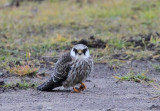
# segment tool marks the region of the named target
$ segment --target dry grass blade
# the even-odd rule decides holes
[[[23,66],[16,66],[10,69],[10,72],[15,74],[21,76],[27,75],[34,74],[38,71],[39,67],[37,68],[34,66],[25,65]]]

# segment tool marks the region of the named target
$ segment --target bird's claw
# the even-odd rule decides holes
[[[79,88],[75,87],[73,87],[73,89],[72,93],[79,93],[85,89],[86,89],[86,85],[85,84],[81,82],[80,85],[80,87]]]
[[[72,93],[79,93],[80,91],[80,89],[73,87],[73,89]]]
[[[82,92],[85,88],[86,90],[86,85],[85,84],[81,82],[80,89]]]

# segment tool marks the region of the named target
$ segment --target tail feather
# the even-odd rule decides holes
[[[50,91],[57,86],[56,83],[55,84],[52,78],[51,78],[49,79],[45,82],[39,86],[38,85],[37,90],[44,91]]]

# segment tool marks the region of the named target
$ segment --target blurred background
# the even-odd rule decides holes
[[[33,64],[39,65],[44,63],[43,58],[48,57],[58,57],[62,53],[70,49],[74,44],[81,43],[86,44],[90,49],[91,55],[93,56],[96,63],[109,63],[116,62],[120,64],[121,61],[128,60],[151,60],[155,61],[160,60],[160,0],[0,0],[0,69],[5,69],[10,70],[11,67],[20,64],[24,64],[28,59]]]

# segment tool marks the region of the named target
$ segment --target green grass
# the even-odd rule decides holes
[[[156,71],[160,72],[160,64],[151,64],[152,66]]]
[[[108,44],[109,45],[118,49],[121,49],[126,47],[126,44],[124,40],[120,40],[120,39],[115,38],[113,39],[109,39]]]
[[[24,81],[22,82],[10,83],[4,84],[6,85],[0,86],[0,87],[7,88],[15,88],[16,87],[20,89],[34,88],[36,88],[37,84],[36,83],[32,83]]]
[[[146,76],[147,72],[148,71],[137,73],[136,74],[132,68],[128,73],[123,76],[115,76],[113,77],[121,81],[129,81],[142,82],[153,82],[153,80]]]
[[[93,0],[91,4],[86,0],[82,1],[78,3],[72,0],[63,1],[55,0],[50,0],[42,2],[41,4],[35,2],[23,2],[20,7],[16,8],[4,8],[0,9],[0,68],[8,69],[10,62],[22,61],[26,61],[26,53],[31,53],[31,59],[37,60],[42,56],[52,56],[57,55],[60,53],[73,46],[69,43],[73,40],[79,40],[83,38],[87,38],[93,35],[97,38],[108,42],[105,49],[91,49],[91,53],[95,58],[93,59],[97,62],[107,62],[108,59],[112,59],[112,55],[120,53],[124,53],[131,57],[135,59],[140,59],[144,56],[148,55],[153,57],[154,51],[150,51],[141,49],[137,51],[133,51],[133,44],[128,48],[126,41],[132,36],[139,34],[147,34],[151,32],[159,32],[160,28],[160,12],[160,0],[140,0],[129,1],[123,0]],[[152,38],[150,43],[157,44],[157,47],[160,42],[158,38]],[[1,0],[0,5],[5,4],[9,0]]]
[[[108,60],[107,63],[109,66],[109,67],[115,69],[120,68],[125,65],[123,64],[126,62],[122,61],[121,61],[117,59],[110,59],[112,60]]]

